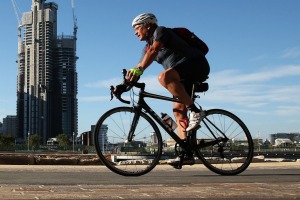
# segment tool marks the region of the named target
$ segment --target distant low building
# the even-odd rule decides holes
[[[3,134],[9,134],[15,137],[17,136],[17,116],[13,115],[8,115],[7,117],[3,118],[3,122],[2,129]]]
[[[58,145],[59,143],[57,140],[57,138],[51,138],[47,140],[47,145]]]
[[[176,141],[174,139],[170,138],[168,140],[167,138],[166,144],[167,142],[167,147],[175,147]]]
[[[81,137],[82,145],[85,146],[91,146],[92,144],[92,132],[90,131],[88,131],[83,133],[82,132]]]
[[[275,146],[288,147],[293,145],[293,143],[290,139],[284,138],[277,138],[275,141]]]
[[[274,134],[270,134],[270,143],[271,141],[272,145],[276,145],[275,144],[276,139],[288,139],[292,141],[293,142],[298,142],[299,144],[300,140],[300,133],[276,133]]]
[[[2,122],[0,122],[0,134],[3,134],[2,126]]]

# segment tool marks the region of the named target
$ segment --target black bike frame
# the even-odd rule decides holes
[[[153,94],[154,93],[149,93],[144,91],[144,88],[140,88],[139,97],[137,105],[133,108],[136,109],[135,115],[133,119],[132,125],[128,136],[128,141],[131,141],[134,135],[134,132],[140,116],[143,108],[147,113],[149,113],[152,118],[173,138],[180,146],[182,148],[188,153],[191,153],[191,150],[184,141],[179,138],[177,134],[173,131],[171,127],[170,127],[152,110],[145,101],[144,98],[150,98],[168,101],[175,102],[182,102],[177,99],[178,98],[174,98]]]

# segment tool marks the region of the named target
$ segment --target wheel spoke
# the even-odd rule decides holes
[[[204,142],[211,142],[219,138],[223,138],[227,140],[220,139],[217,145],[210,146],[206,147],[202,143],[203,148],[198,149],[198,156],[202,161],[208,168],[216,173],[224,175],[234,175],[240,173],[246,169],[249,165],[252,159],[253,155],[253,143],[252,138],[247,128],[241,120],[233,114],[223,110],[217,109],[207,111],[206,119],[202,121],[200,130],[198,130],[196,136],[197,140]]]
[[[158,128],[151,118],[144,113],[142,113],[135,129],[133,140],[129,142],[127,140],[128,134],[131,127],[134,116],[134,112],[133,108],[127,107],[121,107],[110,110],[101,117],[95,127],[95,147],[101,161],[111,170],[121,175],[128,176],[135,176],[142,175],[152,170],[159,160],[162,152],[162,139]]]

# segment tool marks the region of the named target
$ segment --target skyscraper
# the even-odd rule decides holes
[[[58,6],[55,2],[46,3],[45,0],[32,0],[31,11],[23,14],[22,19],[22,23],[18,29],[19,33],[18,48],[18,69],[17,102],[18,132],[18,138],[25,138],[29,135],[38,134],[45,145],[48,138],[54,137],[59,134],[65,133],[71,138],[73,133],[77,134],[77,96],[76,47],[76,39],[77,26],[74,25],[74,34],[71,36],[57,36],[57,14]]]

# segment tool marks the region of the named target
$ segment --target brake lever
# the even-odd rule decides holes
[[[130,104],[130,101],[129,101],[122,99],[121,95],[118,93],[114,93],[115,88],[114,86],[110,86],[111,94],[111,100],[113,99],[113,95],[114,96],[119,100],[124,103],[129,104]],[[123,85],[119,85],[116,87],[118,92],[119,89],[119,91],[122,90],[120,91],[125,90],[123,89],[127,86]]]
[[[120,85],[116,86],[116,89],[115,87],[111,85],[110,87],[111,95],[111,99],[109,100],[112,100],[114,96],[119,100],[124,103],[129,104],[130,104],[130,101],[129,101],[122,99],[121,95],[124,92],[129,90],[130,88],[131,90],[132,85],[129,84],[131,83],[126,80],[127,71],[126,69],[122,69],[123,79],[123,83]],[[114,93],[115,89],[117,91],[122,91],[120,95],[120,93],[116,92],[117,93]]]
[[[122,69],[123,79],[126,80],[127,70],[126,69]]]
[[[115,90],[114,86],[111,85],[110,88],[111,93],[111,97],[110,101],[113,100],[114,95],[113,91]]]

